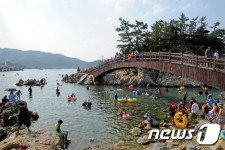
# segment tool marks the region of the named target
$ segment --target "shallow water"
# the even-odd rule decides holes
[[[40,119],[32,124],[32,129],[42,129],[53,133],[55,124],[61,118],[64,122],[61,128],[69,131],[69,137],[72,141],[70,147],[75,148],[80,148],[90,146],[97,144],[105,145],[122,139],[126,139],[130,131],[144,119],[143,116],[147,112],[152,116],[154,121],[159,121],[166,118],[166,113],[168,109],[168,105],[167,101],[171,100],[177,104],[184,96],[179,95],[177,89],[173,88],[169,88],[169,92],[161,95],[157,95],[158,98],[155,100],[148,96],[139,95],[137,96],[132,94],[132,91],[137,88],[131,89],[124,87],[102,86],[90,86],[90,90],[86,90],[85,86],[74,84],[69,84],[61,82],[61,75],[75,73],[77,70],[67,69],[58,70],[53,69],[49,70],[29,70],[14,72],[0,72],[0,98],[9,93],[4,91],[7,88],[15,87],[21,90],[23,95],[22,95],[21,99],[27,101],[29,110],[38,112]],[[39,80],[44,77],[47,79],[47,85],[42,88],[40,87],[33,87],[33,97],[29,99],[28,92],[28,87],[24,86],[22,87],[18,87],[14,84],[21,78],[24,80],[34,78]],[[119,103],[114,99],[115,89],[123,89],[118,91],[118,96],[121,97],[127,94],[131,97],[137,97],[138,101],[137,103]],[[188,92],[188,97],[187,101],[189,101],[191,97],[195,97],[199,104],[206,102],[206,96],[194,96],[194,93],[198,93],[198,88],[185,88],[184,92]],[[131,117],[128,121],[116,115],[116,109],[118,106],[127,112]],[[90,98],[93,103],[92,109],[87,109],[81,106],[83,101]],[[221,91],[216,89],[208,89],[209,93],[213,92],[215,100],[220,99],[220,95]],[[66,97],[72,93],[74,93],[78,98],[76,101],[68,102]],[[61,94],[60,96],[56,96],[55,92],[57,80],[59,80],[60,85],[59,87]],[[95,138],[94,142],[90,142],[90,138]],[[144,88],[138,88],[139,91],[144,91]],[[102,93],[102,91],[108,91],[108,93]]]

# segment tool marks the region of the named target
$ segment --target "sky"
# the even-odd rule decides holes
[[[120,50],[116,48],[119,37],[115,29],[120,25],[118,19],[121,17],[132,22],[136,20],[142,21],[148,24],[149,28],[156,21],[161,20],[169,21],[172,19],[178,19],[183,12],[188,18],[193,18],[197,16],[207,16],[207,22],[211,25],[217,21],[221,23],[220,28],[225,28],[225,20],[224,16],[225,12],[225,0],[150,0],[0,0],[0,48],[13,48],[23,50],[36,50],[46,52],[62,54],[66,56],[77,58],[87,61],[93,61],[103,58],[111,58]]]

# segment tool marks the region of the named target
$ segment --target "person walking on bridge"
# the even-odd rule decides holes
[[[206,63],[206,67],[209,67],[209,62],[210,62],[212,57],[211,52],[211,47],[207,47],[209,48],[205,51]]]

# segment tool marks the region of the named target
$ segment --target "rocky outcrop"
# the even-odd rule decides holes
[[[40,86],[46,84],[44,77],[43,79],[39,80],[41,81],[34,79],[29,79],[25,81],[24,82],[21,78],[16,84],[18,86],[25,86],[23,85],[28,86]]]
[[[0,142],[1,148],[1,150],[17,149],[22,148],[28,150],[51,150],[60,150],[61,148],[60,141],[59,137],[52,137],[49,133],[42,131],[34,131],[30,132],[30,133],[24,130],[22,131],[21,131],[19,136],[16,137],[16,134],[14,133],[8,138]]]
[[[7,133],[6,129],[4,129],[4,128],[0,126],[0,141],[4,139],[6,137]]]
[[[7,125],[12,125],[16,123],[17,122],[17,118],[13,117],[11,118],[9,117],[18,112],[19,106],[20,103],[24,103],[24,106],[27,107],[27,103],[24,101],[17,101],[15,102],[9,102],[5,104],[6,105],[0,107],[2,110],[3,108],[2,114],[1,112],[1,117],[4,121],[6,126]],[[38,112],[31,112],[31,120],[37,120],[39,117],[37,113]]]
[[[141,135],[142,132],[140,128],[136,127],[132,129],[131,134],[135,136],[137,136]]]
[[[0,65],[0,72],[13,71],[22,71],[23,69],[13,66],[8,66]]]
[[[164,73],[156,70],[148,69],[144,69],[138,68],[140,69],[135,69],[119,70],[105,76],[102,81],[101,84],[107,85],[124,86],[134,85],[140,87],[146,87],[147,85],[151,86],[164,87],[178,87],[182,86],[189,87],[198,87],[204,84],[187,78],[182,78],[181,76],[177,76],[170,73]],[[68,83],[77,83],[81,77],[83,75],[79,74],[73,74],[69,76],[68,75],[63,78],[63,82],[64,81]],[[83,83],[83,84],[88,85],[93,85],[94,83],[93,78],[90,74]]]

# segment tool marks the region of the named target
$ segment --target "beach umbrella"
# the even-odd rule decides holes
[[[4,90],[7,91],[12,92],[10,91],[14,92],[12,91],[18,91],[14,88],[8,88]]]

